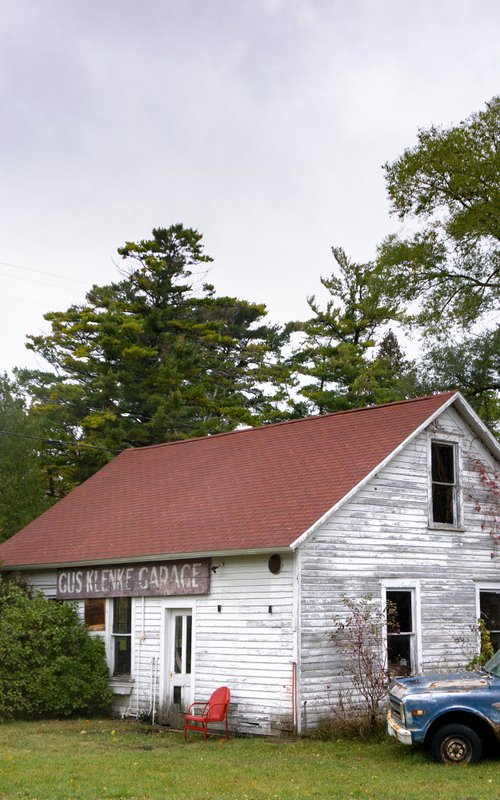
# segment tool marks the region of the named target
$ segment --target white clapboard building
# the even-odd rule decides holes
[[[500,643],[500,559],[496,554],[494,494],[486,485],[500,461],[499,444],[460,395],[452,392],[430,397],[303,419],[191,440],[127,450],[0,547],[3,569],[22,571],[46,596],[77,602],[88,629],[105,640],[116,713],[172,721],[194,699],[206,699],[217,686],[228,685],[232,693],[229,721],[232,731],[267,734],[303,730],[327,713],[346,666],[330,635],[335,617],[345,613],[343,597],[358,598],[370,593],[381,609],[390,601],[398,610],[399,628],[387,634],[387,658],[395,672],[422,672],[463,665],[467,647],[475,648],[478,616],[484,615],[497,647]]]

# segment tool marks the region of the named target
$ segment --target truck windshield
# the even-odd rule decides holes
[[[500,677],[500,650],[495,653],[495,654],[485,665],[484,670],[492,674],[497,677]]]

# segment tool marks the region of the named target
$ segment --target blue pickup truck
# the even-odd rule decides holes
[[[498,749],[500,745],[500,650],[477,672],[443,673],[424,676],[396,678],[390,686],[390,708],[388,714],[388,733],[407,745],[420,744],[428,748],[435,759],[446,764],[475,764],[481,759],[484,748],[492,746]]]

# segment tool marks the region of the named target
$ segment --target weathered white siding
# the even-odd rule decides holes
[[[47,597],[56,597],[57,579],[57,574],[54,570],[40,571],[29,574],[29,583],[36,589],[41,592]]]
[[[312,726],[320,716],[328,713],[339,686],[345,684],[345,663],[330,638],[334,617],[346,615],[342,597],[358,598],[369,593],[382,605],[383,586],[414,590],[419,604],[418,649],[421,669],[426,672],[465,664],[476,644],[477,592],[480,584],[500,589],[500,556],[492,558],[494,544],[487,530],[482,529],[483,515],[473,508],[480,491],[478,475],[472,465],[477,458],[490,465],[491,458],[454,409],[447,409],[427,431],[420,434],[293,552],[283,557],[283,570],[276,576],[268,571],[268,555],[215,558],[209,595],[177,598],[134,598],[132,606],[132,680],[113,680],[118,714],[167,716],[166,697],[168,643],[167,630],[168,609],[174,605],[192,610],[194,638],[193,699],[206,699],[217,686],[226,685],[231,688],[230,728],[242,732],[268,734],[291,729],[294,710],[293,686],[295,659],[297,666],[299,720]],[[462,528],[429,528],[430,479],[428,450],[431,437],[457,442],[460,448],[463,513]],[[55,571],[32,573],[33,583],[50,596],[55,596]],[[108,602],[108,624],[104,638],[111,657],[110,606]]]
[[[426,672],[457,666],[466,662],[476,641],[474,626],[477,620],[476,582],[487,581],[500,586],[500,558],[492,558],[493,542],[487,531],[481,530],[482,517],[474,508],[474,498],[477,494],[478,476],[471,466],[476,457],[491,465],[491,457],[473,436],[454,410],[449,408],[427,432],[422,433],[398,455],[299,548],[300,608],[299,705],[304,726],[304,709],[308,724],[314,724],[319,716],[328,714],[337,690],[344,682],[345,663],[330,638],[334,617],[346,616],[342,596],[354,598],[370,593],[381,602],[383,581],[398,581],[400,588],[418,588],[420,593],[421,669]],[[448,434],[460,443],[462,462],[462,493],[464,509],[463,530],[429,528],[428,440]]]
[[[290,729],[292,718],[292,681],[294,654],[293,582],[293,556],[283,557],[283,570],[277,575],[270,574],[268,567],[268,557],[260,556],[235,559],[225,559],[226,565],[214,574],[210,597],[197,600],[196,683],[196,695],[205,698],[216,685],[224,684],[230,686],[234,702],[230,713],[238,729],[253,733],[278,733],[281,727]],[[221,604],[221,613],[217,611],[217,604]]]
[[[230,687],[232,697],[229,718],[230,729],[248,733],[275,734],[292,728],[292,691],[294,651],[293,554],[283,555],[283,569],[275,576],[268,569],[268,555],[216,558],[214,564],[225,562],[212,574],[210,594],[201,596],[133,598],[132,607],[132,680],[111,679],[114,690],[114,709],[116,713],[150,716],[154,709],[156,720],[168,716],[163,692],[168,653],[166,629],[168,607],[191,608],[193,613],[194,675],[193,699],[207,699],[214,689],[224,684]],[[55,571],[51,573],[31,573],[31,582],[55,596]],[[106,631],[103,635],[111,662],[110,602],[108,602]],[[83,601],[79,601],[80,613],[83,614]]]
[[[268,556],[257,556],[223,559],[225,564],[212,574],[210,595],[177,599],[177,606],[193,608],[194,650],[194,699],[207,699],[213,690],[221,685],[229,685],[232,698],[229,718],[231,727],[240,731],[269,734],[291,726],[292,708],[293,636],[293,604],[292,600],[293,558],[291,554],[283,559],[283,570],[277,575],[272,575],[267,568]],[[138,696],[140,712],[152,708],[152,685],[155,690],[155,707],[160,713],[165,711],[161,694],[167,647],[165,641],[166,609],[170,604],[168,598],[145,598],[143,611],[141,598],[135,601],[134,629],[135,675],[136,685],[130,699],[131,711],[136,712]]]

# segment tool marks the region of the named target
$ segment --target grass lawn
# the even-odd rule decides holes
[[[500,797],[500,760],[488,760],[476,767],[445,767],[433,763],[425,753],[398,745],[391,740],[370,742],[252,739],[211,740],[206,743],[195,733],[185,745],[182,734],[151,730],[138,724],[106,720],[56,722],[6,723],[0,725],[0,800],[105,800],[110,797],[128,800],[227,800],[305,800],[309,798],[358,798],[373,800],[495,800]]]

